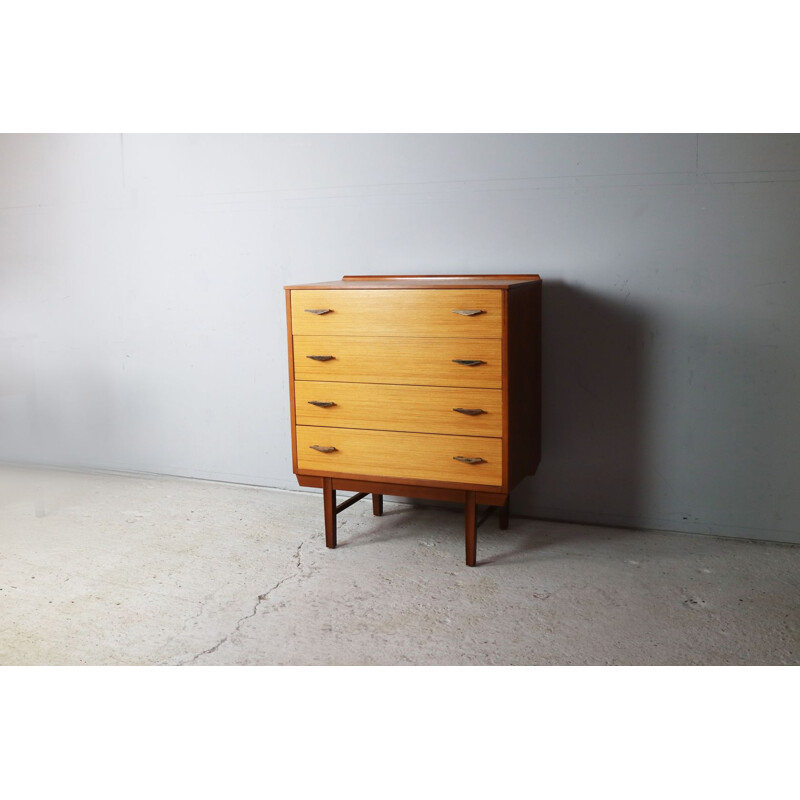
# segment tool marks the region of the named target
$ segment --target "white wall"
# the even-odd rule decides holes
[[[538,271],[544,279],[544,454],[540,472],[514,492],[516,511],[546,517],[800,542],[800,135],[653,135],[0,135],[0,460],[164,473],[289,488],[296,487],[291,471],[283,285],[363,273]]]

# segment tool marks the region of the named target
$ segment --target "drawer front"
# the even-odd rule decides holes
[[[421,337],[497,338],[502,337],[502,291],[477,289],[419,289],[345,290],[291,290],[292,331],[297,335],[355,335]]]
[[[501,388],[502,372],[502,344],[500,340],[471,339],[452,339],[384,338],[337,336],[293,336],[295,380],[333,381],[485,388]],[[473,365],[460,363],[456,361],[479,362]]]
[[[502,391],[498,389],[480,389],[306,381],[295,381],[296,422],[300,425],[330,426],[335,427],[495,437],[502,437]]]
[[[337,428],[297,425],[296,430],[298,465],[300,470],[354,474],[397,479],[415,479],[498,486],[502,485],[502,440],[492,438],[455,436]],[[466,463],[454,459],[455,455],[462,458],[483,459],[482,463]],[[337,448],[330,452],[321,452],[311,447]]]

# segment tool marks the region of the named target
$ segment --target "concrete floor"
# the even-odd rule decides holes
[[[501,533],[493,516],[479,530],[478,567],[465,567],[461,512],[387,502],[383,518],[373,518],[368,499],[339,515],[339,548],[325,549],[320,495],[164,477],[62,472],[0,467],[0,665],[800,665],[800,547],[681,534],[605,528],[512,518],[510,530]]]

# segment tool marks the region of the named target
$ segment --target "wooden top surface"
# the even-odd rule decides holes
[[[539,274],[477,274],[477,275],[374,275],[344,276],[342,280],[298,285],[284,286],[285,289],[411,289],[453,289],[476,288],[507,289],[525,283],[540,281]]]

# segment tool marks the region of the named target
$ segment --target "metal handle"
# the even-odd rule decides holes
[[[471,416],[475,416],[488,413],[482,409],[476,409],[462,408],[457,408],[451,409],[456,412]]]
[[[337,448],[333,446],[329,446],[311,445],[309,449],[314,449],[320,452],[327,453],[336,452]]]
[[[318,361],[326,361],[333,360],[335,356],[329,355],[308,355],[307,358]]]
[[[324,401],[312,400],[307,403],[317,406],[325,408],[327,407],[331,407],[336,405],[336,403],[332,401]]]
[[[482,458],[478,457],[474,458],[459,456],[454,456],[453,459],[467,464],[476,464],[483,463],[486,461]]]
[[[460,315],[469,316],[479,315],[480,314],[485,313],[485,311],[480,309],[453,309],[452,312]]]
[[[318,315],[323,315],[332,312],[332,309],[328,308],[322,308],[320,309],[305,309],[305,313],[310,313]]]
[[[487,363],[481,360],[456,359],[453,359],[452,361],[459,364],[469,366],[475,366]]]

